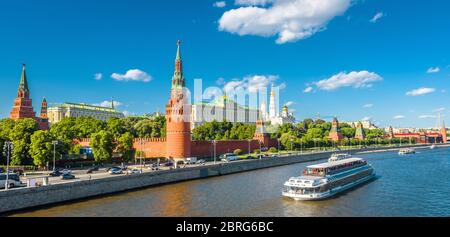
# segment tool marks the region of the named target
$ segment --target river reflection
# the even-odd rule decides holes
[[[14,216],[123,216],[212,216],[216,217],[227,216],[293,216],[297,217],[310,216],[450,216],[450,161],[449,148],[441,148],[433,150],[420,150],[417,155],[399,156],[394,152],[367,154],[358,156],[368,160],[374,167],[380,178],[328,200],[315,202],[300,202],[281,197],[282,184],[291,177],[299,175],[304,168],[308,165],[322,162],[298,164],[214,178],[186,182],[151,188],[83,201],[15,214]]]

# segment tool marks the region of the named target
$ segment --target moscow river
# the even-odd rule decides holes
[[[438,148],[434,150],[428,149],[419,150],[416,155],[401,156],[393,152],[358,155],[373,165],[379,177],[371,182],[326,201],[308,202],[295,201],[281,197],[282,184],[292,176],[298,176],[307,165],[324,162],[304,163],[200,180],[191,181],[151,188],[50,207],[19,213],[12,216],[102,217],[100,216],[115,217],[122,216],[126,217],[195,216],[207,216],[220,217],[224,216],[261,217],[312,217],[333,216],[344,217],[353,216],[357,217],[364,216],[450,216],[450,148]]]

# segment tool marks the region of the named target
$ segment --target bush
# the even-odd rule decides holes
[[[275,147],[271,147],[269,150],[270,153],[277,153],[278,151]]]
[[[236,149],[235,151],[234,149],[234,154],[236,155],[240,155],[244,152],[240,149]]]
[[[256,149],[252,152],[256,154],[260,154],[261,152],[261,150],[260,149]]]

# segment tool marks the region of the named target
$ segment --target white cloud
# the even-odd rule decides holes
[[[436,113],[445,111],[447,109],[444,107],[440,107],[442,108],[439,108],[432,111]]]
[[[397,115],[392,118],[396,120],[404,119],[406,117],[402,115]]]
[[[251,93],[255,93],[260,89],[270,89],[271,84],[275,83],[279,78],[279,76],[273,75],[252,75],[254,76],[249,76],[245,77],[241,80],[233,80],[225,84],[224,89],[225,91],[229,91],[233,89],[241,87],[242,88],[249,91]],[[283,89],[286,85],[283,83],[279,85],[279,89]]]
[[[421,115],[420,114],[419,119],[434,119],[438,117],[434,115],[433,115]]]
[[[222,8],[226,6],[226,2],[224,1],[219,1],[217,2],[216,2],[212,5],[217,8]]]
[[[338,74],[331,77],[332,78],[322,80],[318,82],[312,83],[317,86],[318,89],[322,90],[331,91],[336,90],[342,87],[365,88],[372,87],[372,83],[383,80],[383,78],[377,74],[372,72],[364,71],[360,71],[358,72],[354,71],[349,73],[341,72]]]
[[[365,117],[361,120],[364,121],[369,121],[373,118],[369,117]]]
[[[219,21],[219,30],[241,35],[252,35],[265,37],[278,36],[276,43],[281,44],[298,41],[309,37],[320,31],[324,30],[329,21],[338,16],[344,14],[351,5],[352,0],[273,0],[269,1],[259,0],[237,0],[238,5],[243,5],[238,8],[227,11],[223,14]],[[270,3],[267,7],[265,5]]]
[[[363,105],[363,108],[371,108],[375,105],[371,104],[367,104]]]
[[[265,6],[266,4],[270,4],[274,2],[276,0],[236,0],[235,3],[236,5],[249,6]]]
[[[103,78],[103,74],[101,73],[97,73],[94,75],[94,79],[97,80],[102,80]]]
[[[405,94],[408,96],[419,96],[428,94],[436,92],[434,88],[429,88],[423,87],[421,88],[420,88],[410,91]]]
[[[150,82],[152,79],[152,77],[148,74],[145,72],[138,69],[131,69],[133,70],[128,70],[125,74],[113,73],[110,77],[118,81],[135,81]]]
[[[313,91],[313,87],[309,86],[310,87],[305,88],[303,92],[304,93],[311,93]]]
[[[438,67],[432,67],[428,69],[427,72],[429,74],[439,73],[440,72],[440,68]]]
[[[110,101],[105,101],[101,102],[93,105],[97,106],[111,108],[112,106],[112,102]],[[119,107],[123,105],[124,104],[118,101],[114,101],[114,107]]]
[[[292,101],[288,101],[285,105],[289,107],[290,107],[296,103]]]
[[[386,15],[382,12],[378,12],[373,18],[371,18],[370,22],[373,23],[375,23],[385,16]]]

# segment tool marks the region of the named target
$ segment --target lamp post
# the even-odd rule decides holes
[[[278,156],[280,156],[280,138],[277,138],[278,148]]]
[[[54,147],[53,152],[53,172],[55,172],[56,168],[56,145],[58,145],[58,141],[54,140],[53,142],[52,140],[53,149]]]
[[[7,158],[6,175],[5,190],[8,190],[9,188],[9,165],[10,155],[12,152],[12,151],[14,148],[13,142],[7,141],[6,141],[3,148],[4,152],[5,153],[6,153]]]
[[[249,157],[251,153],[251,141],[253,140],[249,139],[248,140],[248,153]]]
[[[260,154],[261,154],[259,157],[261,160],[262,158],[262,143],[259,139],[259,145],[260,149],[258,150],[260,150]]]
[[[216,164],[216,140],[213,140],[212,143],[213,143],[214,153],[214,164]]]
[[[300,140],[301,146],[301,154],[303,154],[303,136]]]

